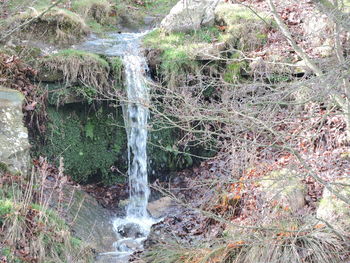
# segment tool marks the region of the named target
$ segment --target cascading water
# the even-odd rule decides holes
[[[127,262],[126,257],[136,250],[142,248],[142,241],[146,239],[149,233],[151,227],[155,222],[148,214],[147,209],[148,199],[150,192],[148,186],[147,163],[147,154],[146,150],[147,138],[147,123],[149,115],[148,105],[149,99],[145,73],[147,68],[147,64],[140,49],[140,40],[145,33],[123,33],[119,34],[110,34],[110,38],[106,39],[94,38],[75,48],[110,56],[118,56],[122,57],[125,70],[125,84],[127,92],[127,100],[123,106],[123,110],[128,140],[128,159],[129,163],[128,170],[130,195],[128,204],[126,210],[126,216],[123,218],[116,218],[113,223],[114,228],[118,237],[118,241],[114,244],[116,251],[103,254],[109,258],[100,262]]]
[[[145,61],[141,55],[127,54],[124,58],[125,71],[128,101],[127,106],[123,108],[126,111],[125,120],[128,138],[128,151],[129,167],[128,171],[129,179],[130,199],[127,208],[127,217],[136,218],[148,218],[147,207],[149,194],[147,170],[147,154],[146,150],[147,136],[147,121],[149,116],[147,107],[148,101],[148,92],[144,77],[146,66]]]
[[[150,192],[148,186],[147,161],[147,153],[146,149],[147,139],[147,124],[149,113],[147,106],[149,102],[148,90],[145,79],[146,63],[144,57],[140,54],[138,45],[134,42],[129,45],[133,47],[130,52],[124,55],[123,59],[125,71],[127,95],[128,100],[123,108],[128,140],[128,154],[129,166],[128,170],[130,195],[125,218],[117,218],[114,222],[114,227],[119,234],[123,237],[116,243],[116,247],[120,252],[131,253],[134,248],[138,248],[141,243],[148,235],[150,228],[154,221],[148,214],[147,209],[148,200]],[[137,244],[133,243],[129,243],[134,240]]]

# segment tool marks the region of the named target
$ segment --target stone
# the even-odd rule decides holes
[[[343,226],[350,227],[350,205],[341,200],[336,196],[329,190],[325,187],[322,198],[319,204],[317,211],[317,217],[328,222],[328,223],[335,224],[339,226]],[[332,189],[340,195],[350,201],[350,179],[346,178],[347,179],[340,179],[334,182],[336,183],[331,185]]]
[[[308,40],[309,44],[309,48],[313,48],[318,53],[320,52],[322,56],[328,56],[332,54],[334,43],[333,38],[333,34],[334,24],[326,15],[319,12],[320,11],[315,11],[313,14],[306,16],[303,22],[303,27],[305,35]]]
[[[305,198],[307,191],[306,185],[302,183],[298,175],[295,171],[284,168],[280,170],[274,171],[260,180],[260,190],[263,194],[263,198],[265,202],[276,203],[284,209],[290,209],[293,213],[301,209],[305,206]]]
[[[194,50],[193,54],[196,60],[206,61],[210,61],[221,60],[223,52],[225,52],[227,48],[226,43],[222,42],[218,42],[220,43],[204,44],[206,43],[201,44]]]
[[[162,20],[160,27],[164,30],[168,32],[188,32],[194,30],[198,30],[204,26],[212,26],[215,20],[214,11],[220,0],[180,0],[171,10],[169,14]]]
[[[125,238],[139,238],[144,236],[144,235],[139,225],[134,223],[128,223],[124,225],[120,225],[117,230],[120,235]]]
[[[67,212],[67,219],[71,226],[74,234],[76,236],[82,240],[98,252],[107,252],[114,251],[113,243],[117,242],[117,236],[114,230],[113,225],[114,213],[102,207],[92,196],[76,187],[69,185],[63,187],[62,196],[54,195],[51,201],[51,205],[55,207],[67,207],[66,214]]]
[[[147,209],[150,214],[153,218],[161,218],[166,216],[169,215],[172,210],[176,208],[176,206],[173,200],[169,197],[163,197],[159,199],[152,202],[149,202]]]
[[[28,131],[23,122],[22,104],[25,97],[20,92],[10,89],[0,87],[0,163],[4,163],[8,168],[12,172],[24,174],[27,174],[30,168],[30,145],[28,139]]]

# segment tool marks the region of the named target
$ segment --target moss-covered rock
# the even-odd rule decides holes
[[[170,87],[181,86],[199,73],[202,65],[201,61],[209,57],[207,56],[219,55],[224,49],[212,43],[216,39],[221,35],[217,28],[213,27],[208,28],[203,28],[197,31],[193,31],[186,33],[173,33],[165,34],[160,30],[155,30],[146,35],[143,41],[144,47],[150,50],[157,50],[157,52],[153,52],[149,51],[147,58],[153,66],[151,69],[156,75]]]
[[[22,94],[17,91],[0,87],[0,162],[6,165],[8,170],[25,174],[29,171],[30,167],[29,158],[29,153],[28,132],[24,125],[23,120],[22,105],[24,98]]]
[[[284,168],[280,170],[272,172],[260,180],[260,190],[263,194],[263,198],[264,202],[272,204],[273,207],[282,209],[285,211],[296,211],[304,207],[305,203],[306,185],[302,183],[298,175],[295,171]]]
[[[70,85],[79,84],[93,87],[101,91],[109,85],[108,81],[110,72],[110,66],[107,60],[96,54],[72,49],[66,49],[40,60],[38,66],[39,70],[38,80],[42,81],[53,82],[64,80],[66,85]]]
[[[63,156],[66,173],[72,176],[75,181],[83,183],[90,181],[101,181],[106,184],[111,184],[123,180],[117,172],[117,170],[126,171],[126,165],[125,153],[127,144],[125,130],[123,126],[123,117],[120,109],[110,108],[107,105],[95,106],[82,103],[73,103],[58,108],[50,106],[47,111],[49,120],[45,137],[45,144],[37,146],[37,154],[41,154],[48,157],[50,160],[58,162],[59,158]]]
[[[225,28],[226,32],[223,36],[227,43],[231,44],[231,46],[235,48],[240,50],[245,51],[253,50],[265,44],[267,40],[267,34],[268,30],[272,25],[272,19],[268,18],[266,14],[259,14],[255,13],[247,7],[243,6],[239,4],[234,4],[222,2],[217,7],[215,10],[215,19],[217,24]]]
[[[85,19],[90,20],[92,19],[101,24],[105,24],[109,22],[110,12],[111,14],[112,7],[109,1],[107,0],[77,0],[72,3],[72,9],[76,12],[84,17]]]
[[[345,202],[341,200],[329,190],[325,189],[317,211],[317,217],[322,219],[332,224],[339,226],[344,226],[348,228],[350,225],[350,205]],[[346,178],[339,180],[335,181],[330,187],[339,195],[348,200],[350,200],[350,180]]]

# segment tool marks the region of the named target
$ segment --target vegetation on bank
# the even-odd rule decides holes
[[[0,180],[2,186],[0,190],[0,259],[4,262],[22,263],[29,262],[45,262],[49,263],[64,262],[93,262],[93,251],[84,242],[73,236],[67,223],[63,220],[61,215],[56,211],[50,209],[50,194],[44,190],[43,179],[38,177],[41,171],[37,170],[28,177],[24,177],[10,173],[7,169],[5,165],[1,163]]]
[[[94,0],[60,1],[56,3],[50,0],[43,0],[37,1],[28,0],[24,1],[10,1],[1,5],[0,10],[4,15],[4,19],[0,21],[0,28],[2,29],[1,40],[6,42],[11,34],[13,38],[33,41],[35,42],[39,40],[57,46],[68,46],[74,43],[78,42],[91,32],[100,34],[110,31],[117,31],[123,29],[138,29],[145,26],[150,26],[153,20],[166,15],[167,13],[176,2],[175,0],[169,1],[160,0],[152,1],[112,0],[104,0],[100,1]]]

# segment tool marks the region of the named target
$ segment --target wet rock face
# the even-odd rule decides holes
[[[66,185],[61,194],[53,196],[51,206],[58,208],[62,207],[66,207],[67,209],[66,213],[68,222],[70,222],[74,235],[90,245],[97,253],[114,251],[113,243],[117,241],[117,237],[114,231],[112,221],[115,215],[110,211],[104,208],[90,195],[76,187],[70,185]]]
[[[212,26],[214,23],[214,12],[215,8],[219,2],[219,0],[180,0],[173,8],[167,16],[163,20],[161,23],[161,28],[168,32],[187,32],[193,30],[197,30],[204,26]]]
[[[23,174],[27,173],[29,169],[29,162],[30,158],[29,151],[30,146],[28,140],[28,132],[23,123],[22,103],[24,98],[19,92],[13,90],[0,87],[0,162],[5,163],[11,172],[19,172]]]

